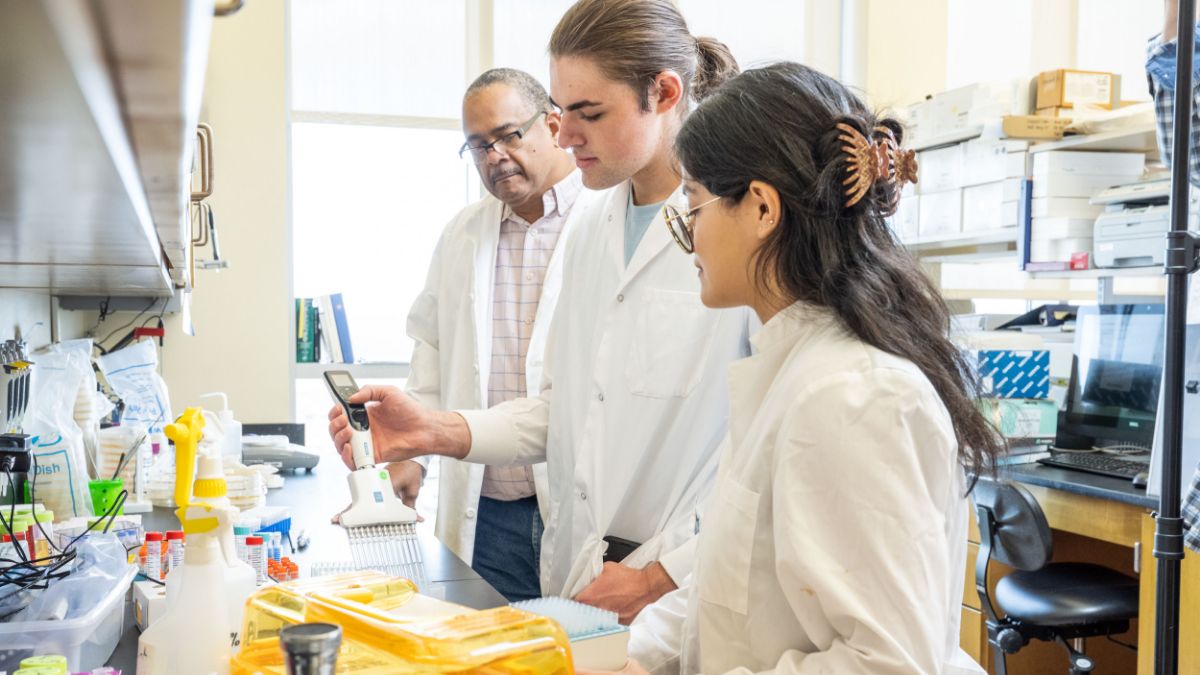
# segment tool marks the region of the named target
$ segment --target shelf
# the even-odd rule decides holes
[[[1026,272],[1033,279],[1095,279],[1117,277],[1159,277],[1163,275],[1163,267],[1154,266],[1150,267],[1100,269],[1096,268],[1085,270],[1042,271]]]
[[[408,377],[410,370],[409,363],[356,363],[352,364],[338,363],[293,363],[293,377],[300,379],[318,379],[322,377],[324,372],[328,370],[348,370],[356,380],[381,379],[403,379]]]
[[[1063,150],[1096,151],[1157,152],[1156,128],[1152,125],[1102,133],[1071,136],[1059,141],[1036,143],[1030,146],[1029,152],[1033,154],[1043,152]]]
[[[909,242],[905,242],[906,247],[916,252],[997,244],[1017,243],[1018,228],[1009,227],[995,230],[957,233],[953,234],[928,237],[921,237]]]
[[[927,150],[949,145],[973,139],[981,135],[983,126],[975,126],[969,128],[940,134],[927,139],[920,139],[919,142],[913,144],[908,148],[917,151]]]

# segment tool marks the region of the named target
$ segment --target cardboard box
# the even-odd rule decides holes
[[[1023,399],[1044,399],[1049,395],[1050,381],[1050,351],[1042,349],[1024,350],[1001,349],[977,350],[977,364],[983,390],[986,395],[1000,398]]]
[[[1006,137],[1014,138],[1059,140],[1063,138],[1065,130],[1070,123],[1070,119],[1044,117],[1033,115],[1010,115],[1002,118],[1002,131]]]
[[[1134,179],[1138,178],[1143,174],[1145,167],[1145,153],[1123,152],[1053,151],[1034,154],[1032,162],[1032,175],[1034,179],[1052,174],[1096,176],[1100,175],[1109,176],[1119,175]]]
[[[1091,198],[1101,191],[1110,187],[1131,183],[1129,175],[1105,175],[1099,176],[1087,175],[1049,174],[1041,177],[1034,177],[1032,183],[1033,187],[1032,198],[1059,197]]]
[[[1070,121],[1076,111],[1072,108],[1055,107],[1039,109],[1035,113],[1036,116],[1052,118],[1061,118]]]
[[[919,177],[917,188],[919,194],[942,192],[962,187],[963,173],[963,144],[956,144],[950,146],[931,150],[921,151],[918,155]]]
[[[964,187],[1001,181],[1008,178],[1019,178],[1026,176],[1026,165],[1028,142],[1007,140],[999,141],[976,139],[962,144],[962,186]]]
[[[1081,218],[1094,219],[1104,212],[1104,205],[1093,205],[1088,198],[1068,197],[1043,197],[1031,200],[1031,217],[1036,218]]]
[[[1077,104],[1094,104],[1110,109],[1118,108],[1120,104],[1120,79],[1118,75],[1108,72],[1065,69],[1039,72],[1035,108],[1039,110],[1047,108],[1060,107],[1070,108]]]
[[[1094,219],[1086,218],[1081,219],[1056,217],[1052,218],[1042,218],[1034,217],[1031,223],[1031,240],[1046,240],[1091,237],[1094,231]]]
[[[919,234],[920,238],[934,237],[958,233],[962,231],[962,189],[956,189],[933,193],[922,193],[919,202]]]
[[[1004,186],[1003,182],[994,182],[987,184],[964,188],[963,193],[962,228],[963,232],[978,231],[987,231],[1017,226],[1018,204],[1014,201],[1005,202],[1003,198]]]

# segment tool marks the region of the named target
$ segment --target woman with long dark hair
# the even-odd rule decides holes
[[[782,63],[742,73],[720,88],[685,121],[676,143],[689,209],[667,214],[673,235],[699,268],[702,302],[711,307],[751,306],[765,325],[753,340],[758,352],[730,367],[730,443],[721,458],[714,496],[702,515],[698,557],[691,585],[646,610],[635,631],[659,614],[686,617],[675,633],[652,636],[681,662],[630,663],[628,671],[680,669],[684,672],[913,673],[982,673],[958,645],[968,517],[968,473],[987,469],[1001,442],[974,404],[976,386],[967,360],[949,339],[949,314],[939,293],[893,236],[884,219],[895,210],[902,183],[916,178],[913,155],[900,149],[903,131],[896,121],[875,115],[846,86],[804,65]]]

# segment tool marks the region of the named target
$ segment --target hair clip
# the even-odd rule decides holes
[[[899,188],[908,182],[917,182],[917,164],[914,151],[900,149],[890,128],[878,126],[873,129],[870,139],[848,124],[840,123],[835,127],[844,133],[837,138],[847,144],[842,149],[846,154],[848,177],[841,183],[847,187],[845,194],[848,198],[845,207],[849,208],[861,201],[879,179],[886,181],[893,187],[883,215],[894,213],[899,202]]]
[[[845,207],[849,208],[861,201],[880,177],[891,177],[891,156],[887,143],[879,144],[861,134],[858,130],[846,123],[838,123],[835,127],[844,133],[837,138],[847,144],[842,149],[846,154],[848,176],[841,183],[847,187],[845,194],[848,198]]]

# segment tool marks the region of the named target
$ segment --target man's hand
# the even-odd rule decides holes
[[[644,668],[635,660],[629,659],[620,671],[598,671],[579,669],[574,670],[577,675],[605,675],[608,673],[613,673],[613,675],[649,675],[648,671]]]
[[[425,454],[441,454],[462,459],[470,449],[470,433],[464,419],[458,414],[428,410],[398,388],[386,386],[365,386],[350,399],[350,403],[366,403],[374,454],[376,463],[401,461]],[[329,433],[345,464],[352,470],[356,469],[351,453],[350,440],[353,432],[343,408],[334,405],[329,414]]]
[[[422,485],[424,474],[424,468],[416,462],[411,460],[402,461],[389,463],[386,468],[389,473],[394,492],[404,504],[411,508],[416,508],[416,501]]]
[[[642,609],[677,587],[660,563],[654,562],[640,570],[617,563],[609,562],[604,564],[603,570],[599,577],[580,592],[574,599],[580,602],[618,613],[620,624],[629,625]]]

